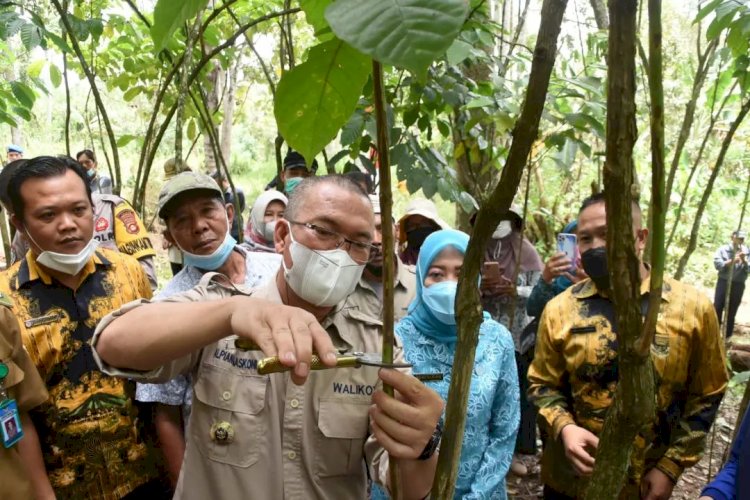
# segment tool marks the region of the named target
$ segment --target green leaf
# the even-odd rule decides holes
[[[163,50],[167,42],[178,28],[186,21],[197,15],[199,11],[205,7],[209,0],[158,0],[154,10],[154,23],[151,29],[151,33],[157,53]]]
[[[447,51],[446,56],[449,64],[454,66],[464,61],[471,54],[473,47],[469,44],[457,38],[452,44]]]
[[[55,88],[59,87],[62,82],[62,76],[60,71],[58,67],[54,64],[50,62],[49,68],[49,72],[50,80]]]
[[[337,0],[329,5],[325,12],[325,17],[336,35],[360,51],[383,63],[407,69],[419,75],[424,75],[427,69],[433,61],[444,54],[458,34],[467,15],[468,3],[464,0],[386,0],[372,1],[350,0]]]
[[[480,96],[473,99],[466,104],[465,109],[471,109],[478,108],[495,105],[494,99],[488,96]]]
[[[309,24],[313,27],[316,37],[321,38],[326,34],[330,35],[331,33],[329,25],[325,18],[324,14],[326,9],[331,2],[331,0],[300,0],[300,6],[304,12],[308,24]],[[329,36],[325,38],[331,38]]]
[[[699,22],[714,10],[723,0],[713,0],[702,7],[695,19],[694,22],[695,23]]]
[[[349,146],[359,139],[365,128],[364,115],[360,112],[355,112],[344,126],[341,131],[340,141],[342,146]]]
[[[45,37],[52,41],[62,52],[67,54],[73,52],[69,46],[63,38],[56,34],[47,30],[45,33]]]
[[[38,27],[32,24],[24,24],[21,28],[20,33],[20,37],[25,48],[30,51],[41,44],[42,38],[40,30]]]
[[[351,116],[357,104],[363,87],[369,76],[371,67],[369,59],[341,40],[334,39],[312,47],[306,62],[285,73],[278,85],[274,106],[274,112],[280,133],[293,149],[297,150],[309,163],[335,137],[339,130]]]
[[[13,94],[21,105],[28,109],[32,108],[35,100],[36,96],[32,89],[23,83],[18,81],[10,82],[11,90]]]
[[[27,73],[30,77],[37,78],[40,76],[42,70],[46,64],[46,60],[40,59],[29,64],[27,68]]]
[[[125,146],[137,138],[135,135],[122,135],[117,141],[116,143],[118,147],[123,147]]]
[[[193,141],[196,137],[197,132],[196,127],[196,122],[194,119],[188,121],[187,132],[187,136],[189,140]]]
[[[32,116],[29,110],[29,109],[23,107],[17,106],[13,106],[12,109],[14,114],[18,115],[22,118],[27,122],[32,120]]]
[[[141,86],[137,86],[131,88],[127,91],[124,93],[123,98],[126,102],[132,101],[135,97],[141,93],[143,89]]]

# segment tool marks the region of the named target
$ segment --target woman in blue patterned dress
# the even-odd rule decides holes
[[[481,326],[471,384],[458,478],[454,497],[464,499],[506,499],[505,477],[511,463],[519,420],[519,390],[512,337],[507,329],[496,322],[485,312]],[[414,365],[414,372],[441,372],[444,376],[443,381],[426,383],[447,400],[456,345],[457,335],[454,308],[458,276],[461,269],[469,238],[465,233],[454,230],[440,230],[428,236],[420,250],[417,265],[417,296],[409,307],[409,314],[397,324],[396,332],[404,344],[405,358]]]

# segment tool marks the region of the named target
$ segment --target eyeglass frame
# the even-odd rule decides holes
[[[352,248],[359,248],[366,249],[368,253],[366,259],[360,263],[364,264],[370,261],[374,252],[379,248],[378,246],[370,243],[366,243],[350,239],[337,232],[313,223],[296,221],[284,218],[286,221],[293,225],[302,226],[312,231],[317,238],[321,239],[327,236],[330,237],[335,237],[339,241],[334,245],[333,249],[340,249],[345,243],[349,243],[349,250],[346,252],[354,259],[351,255]]]

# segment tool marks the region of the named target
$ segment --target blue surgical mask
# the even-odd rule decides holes
[[[457,290],[457,281],[443,281],[424,288],[422,292],[422,301],[428,310],[437,320],[446,325],[456,325],[455,312],[455,301]]]
[[[93,168],[88,170],[87,169],[86,173],[89,178],[91,178],[95,177],[96,173],[96,172]]]
[[[224,241],[215,251],[208,255],[199,255],[190,253],[183,250],[184,258],[184,264],[187,266],[192,266],[207,271],[214,271],[220,268],[228,259],[237,243],[235,239],[227,232]]]
[[[296,187],[296,186],[305,179],[301,177],[295,177],[285,180],[284,184],[284,188],[285,192],[287,195],[291,193]]]

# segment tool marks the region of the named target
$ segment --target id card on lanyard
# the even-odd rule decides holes
[[[5,380],[9,372],[8,366],[4,363],[0,362],[0,433],[2,437],[3,444],[5,448],[10,448],[23,438],[24,434],[22,428],[19,411],[15,400],[9,398],[5,387]]]

